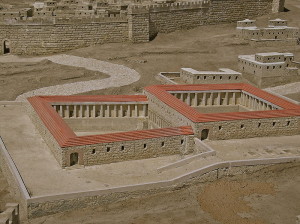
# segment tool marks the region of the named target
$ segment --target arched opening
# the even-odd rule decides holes
[[[10,52],[10,42],[6,40],[3,42],[3,53],[5,54],[9,54]]]
[[[201,132],[201,140],[204,140],[208,138],[209,133],[209,129],[203,129]]]
[[[78,160],[79,156],[77,152],[73,153],[71,153],[70,156],[70,166],[74,166],[74,165],[78,164],[79,158]]]

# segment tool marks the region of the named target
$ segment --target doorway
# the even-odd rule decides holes
[[[70,156],[70,166],[73,166],[78,164],[79,158],[78,160],[79,156],[77,152],[74,153],[71,153]]]
[[[201,140],[204,140],[208,138],[209,133],[209,129],[203,129],[201,132]]]
[[[10,49],[10,42],[6,40],[3,42],[3,53],[5,54],[9,54],[11,50]]]

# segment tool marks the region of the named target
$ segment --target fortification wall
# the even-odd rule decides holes
[[[177,30],[187,29],[203,25],[235,22],[242,19],[255,17],[271,13],[272,11],[273,4],[279,4],[272,0],[242,0],[238,1],[234,0],[212,0],[207,2],[189,7],[190,8],[162,7],[156,7],[150,8],[150,37],[154,36],[158,33],[168,33]]]
[[[0,34],[1,46],[6,39],[10,42],[11,54],[24,54],[28,55],[47,54],[61,52],[81,47],[84,47],[96,44],[116,42],[123,42],[128,40],[128,24],[126,20],[121,22],[88,23],[86,24],[51,24],[45,25],[39,24],[31,25],[27,24],[21,25],[0,25]],[[3,53],[3,46],[0,53]]]
[[[104,18],[103,22],[99,22],[100,18],[88,21],[88,19],[69,21],[62,21],[50,19],[43,21],[39,24],[29,20],[15,24],[0,25],[0,33],[1,49],[0,54],[4,53],[4,41],[8,39],[10,46],[10,53],[31,55],[36,54],[48,54],[60,52],[91,45],[105,43],[130,41],[135,42],[147,42],[159,33],[168,33],[177,30],[188,29],[202,25],[211,24],[228,23],[247,18],[251,18],[267,14],[280,10],[283,0],[213,0],[209,1],[205,0],[196,2],[153,5],[145,7],[140,6],[128,9],[128,18]]]

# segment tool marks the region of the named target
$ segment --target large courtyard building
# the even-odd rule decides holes
[[[178,154],[184,155],[195,152],[195,139],[203,140],[208,139],[213,140],[270,136],[291,135],[300,134],[300,106],[251,86],[247,84],[237,83],[233,84],[181,85],[168,85],[150,86],[145,88],[145,95],[121,96],[37,96],[28,99],[30,103],[29,110],[32,118],[38,129],[50,147],[56,159],[62,167],[72,166],[78,164],[87,166],[135,159],[139,159]]]

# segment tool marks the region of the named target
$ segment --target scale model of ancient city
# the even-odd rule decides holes
[[[181,0],[48,0],[37,2],[30,0],[0,0],[0,224],[80,223],[161,223],[258,224],[300,224],[300,10],[300,0],[203,0],[197,1]]]

